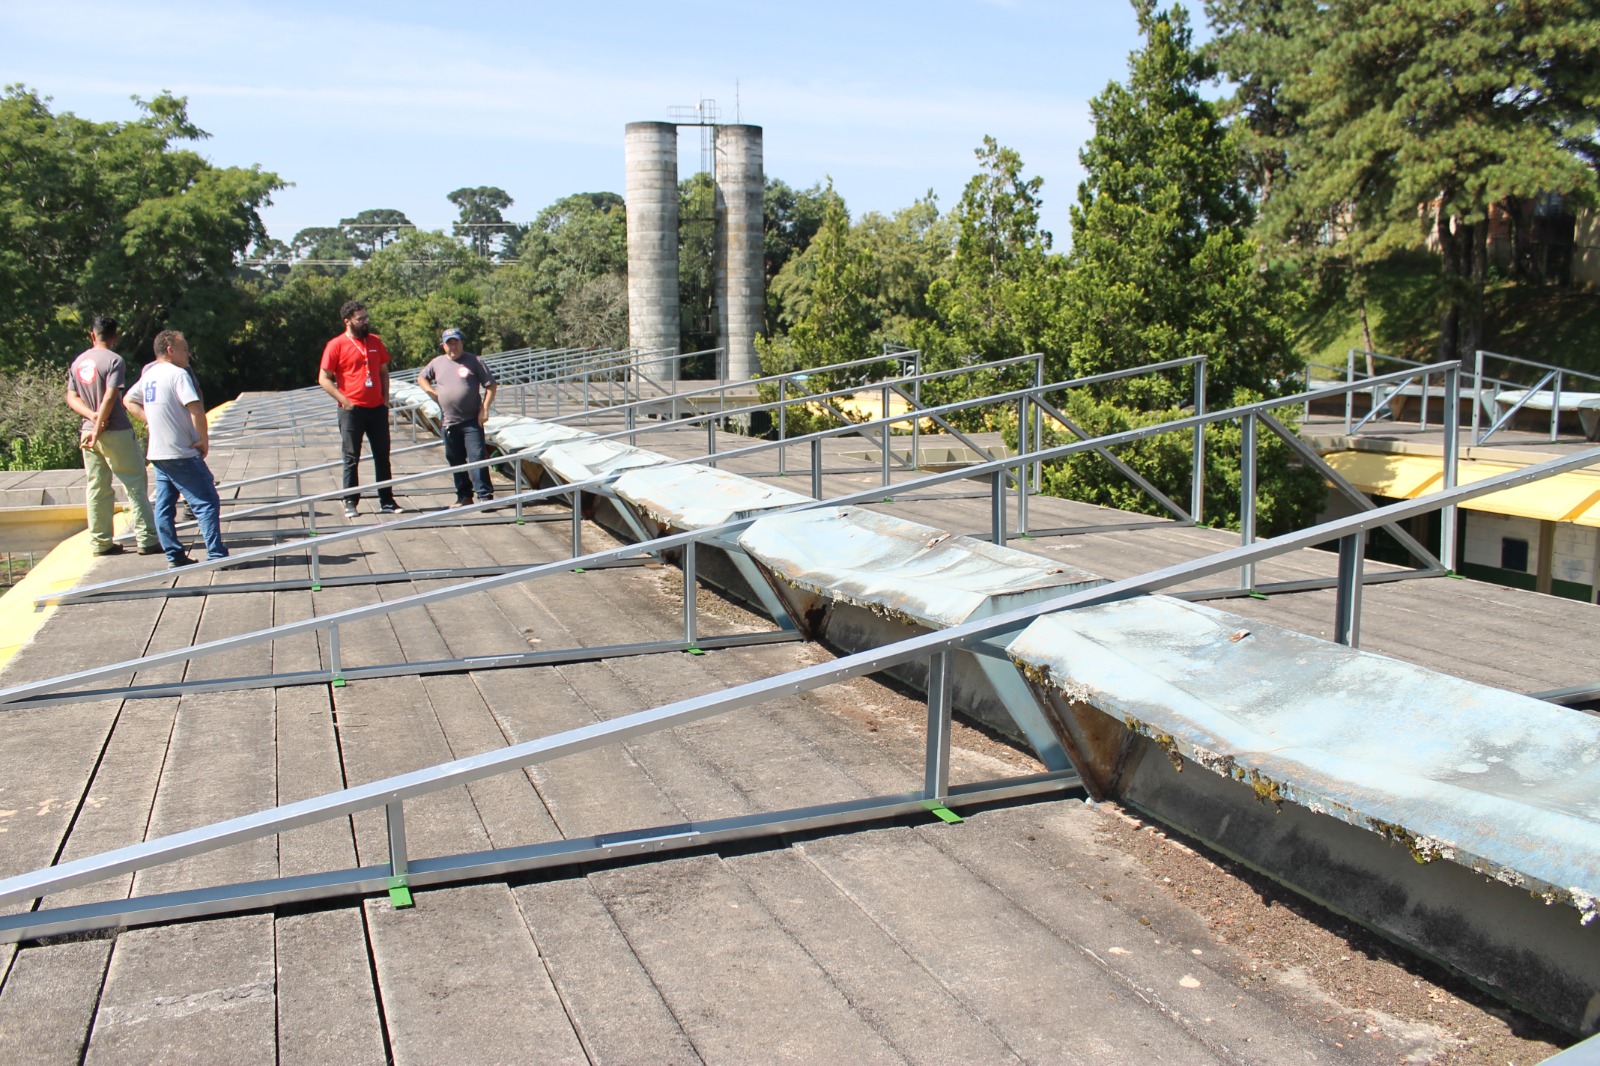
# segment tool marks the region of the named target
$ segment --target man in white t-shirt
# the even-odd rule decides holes
[[[126,399],[129,413],[146,422],[149,430],[148,458],[156,470],[155,516],[158,535],[170,568],[193,564],[177,534],[175,518],[179,493],[185,498],[199,526],[206,545],[208,561],[228,556],[220,531],[220,500],[211,471],[204,461],[209,449],[208,425],[203,405],[188,369],[190,353],[182,333],[167,329],[156,336],[154,348],[157,361],[147,366]]]

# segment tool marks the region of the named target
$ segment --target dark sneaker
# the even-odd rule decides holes
[[[404,510],[396,503],[391,501],[382,504],[380,508],[380,512],[386,514],[393,514],[400,513]]]
[[[457,509],[469,506],[472,501],[468,499],[458,499],[449,505],[449,509]]]
[[[137,553],[141,556],[147,556],[163,554],[164,550],[159,543],[141,546],[137,549]]]
[[[496,510],[499,506],[494,504],[494,497],[483,497],[477,501],[477,503],[490,505],[483,508],[485,512]]]
[[[196,561],[187,555],[184,555],[175,560],[168,559],[168,569],[175,569],[194,565]]]
[[[114,543],[103,549],[98,549],[93,551],[94,557],[112,556],[122,554],[127,550],[119,544]]]

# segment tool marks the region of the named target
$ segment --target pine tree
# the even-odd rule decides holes
[[[1270,394],[1286,387],[1295,368],[1282,311],[1288,299],[1260,268],[1258,247],[1248,234],[1253,205],[1241,180],[1241,150],[1198,87],[1213,74],[1210,64],[1196,52],[1183,8],[1157,13],[1151,0],[1134,3],[1145,45],[1131,56],[1127,84],[1113,82],[1090,105],[1096,132],[1079,155],[1086,172],[1072,216],[1073,242],[1061,322],[1069,372],[1077,377],[1189,355],[1208,356],[1207,379],[1212,404],[1227,403],[1238,389]],[[1176,378],[1159,383],[1144,378],[1107,388],[1101,393],[1141,407],[1177,403],[1188,395]]]
[[[1271,126],[1245,111],[1252,133],[1283,155],[1286,179],[1264,190],[1264,229],[1281,241],[1330,246],[1353,263],[1376,260],[1397,250],[1432,245],[1440,252],[1438,358],[1470,357],[1481,341],[1489,208],[1497,202],[1555,194],[1592,197],[1600,158],[1595,103],[1600,96],[1600,16],[1594,3],[1568,0],[1329,0],[1315,5],[1301,0],[1221,0],[1211,6],[1224,73],[1283,103]]]
[[[1073,247],[1064,281],[1057,350],[1065,353],[1064,376],[1086,376],[1184,356],[1206,355],[1207,407],[1213,409],[1292,391],[1297,383],[1284,312],[1294,301],[1261,266],[1259,249],[1247,230],[1254,219],[1239,145],[1198,90],[1213,70],[1195,48],[1183,8],[1157,12],[1152,0],[1134,0],[1144,46],[1131,55],[1126,83],[1112,83],[1090,104],[1096,132],[1079,156],[1087,173],[1072,211]],[[1193,393],[1188,373],[1129,378],[1069,397],[1068,413],[1091,435],[1171,421]],[[1326,491],[1315,474],[1294,466],[1282,441],[1263,437],[1259,450],[1258,518],[1263,531],[1294,527],[1313,516]],[[1096,457],[1083,453],[1057,466],[1046,475],[1049,492],[1133,510],[1155,510],[1153,503]],[[1207,430],[1206,519],[1233,525],[1239,514],[1239,431],[1236,423]],[[1175,499],[1187,496],[1190,473],[1187,433],[1163,435],[1124,449],[1122,457]]]

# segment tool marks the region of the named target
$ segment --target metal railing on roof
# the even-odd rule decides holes
[[[949,782],[952,654],[1005,640],[1042,615],[1147,594],[1336,539],[1340,545],[1340,587],[1334,631],[1342,643],[1355,644],[1361,582],[1361,543],[1368,531],[1599,461],[1598,448],[1414,499],[1194,560],[921,635],[814,666],[586,726],[1,880],[0,905],[24,903],[61,891],[309,825],[381,808],[387,820],[387,863],[0,916],[0,942],[250,910],[348,895],[404,891],[425,886],[821,828],[1000,798],[1057,794],[1080,783],[1067,769],[960,787]],[[421,859],[410,855],[405,828],[405,803],[472,781],[787,697],[917,660],[928,661],[928,722],[922,787],[916,791],[568,840]],[[659,545],[689,546],[701,533],[660,538]],[[723,526],[724,532],[749,523],[745,520]]]
[[[752,517],[693,532],[658,538],[606,552],[584,554],[581,541],[582,493],[603,492],[613,476],[603,476],[539,491],[538,499],[570,494],[573,519],[573,550],[570,558],[477,578],[457,585],[170,651],[0,690],[0,707],[77,701],[118,696],[167,696],[192,691],[338,681],[351,675],[338,661],[338,627],[342,624],[581,568],[593,569],[645,551],[654,554],[689,543],[722,542],[756,519]],[[1006,485],[1019,485],[1018,532],[1026,530],[1026,478],[1015,476],[1029,465],[1237,419],[1242,425],[1241,542],[1246,547],[1255,542],[1256,434],[1260,424],[1288,439],[1294,435],[1270,416],[1273,408],[1298,406],[1306,398],[1301,394],[1218,411],[1201,413],[1083,441],[1039,449],[946,472],[925,475],[896,486],[898,492],[912,491],[976,477],[989,480],[991,504],[989,540],[1000,546],[1011,540]],[[105,678],[128,676],[165,663],[197,659],[240,647],[313,631],[326,631],[330,665],[324,669],[268,678],[227,679],[70,692],[73,687]],[[364,676],[447,672],[526,664],[539,658],[513,655],[386,665],[363,669]],[[1454,569],[1454,504],[1445,503],[1439,558],[1415,545],[1426,556],[1423,567],[1406,575],[1437,575]],[[91,592],[170,576],[162,571],[39,598],[37,605],[92,597]],[[800,510],[825,505],[842,506],[882,501],[884,486],[775,510]],[[303,546],[319,551],[315,542],[267,548],[185,568],[191,574]],[[1249,594],[1257,589],[1253,562],[1242,565],[1237,588],[1215,590],[1214,595]],[[1447,389],[1453,398],[1460,364],[1440,364],[1434,372],[1447,375]],[[368,533],[399,528],[432,516],[418,515],[362,531]],[[1456,487],[1453,453],[1446,451],[1444,492]],[[721,455],[747,455],[779,446],[782,442],[762,442]],[[1338,482],[1338,475],[1307,448],[1302,455]],[[1293,583],[1295,588],[1328,587],[1336,582],[1313,580]],[[993,399],[1024,401],[1032,390],[1020,390]],[[1080,381],[1128,376],[1133,371],[1121,371]],[[1405,544],[1416,545],[1398,526],[1392,527]],[[1351,494],[1371,510],[1372,504],[1350,488]],[[1372,380],[1385,385],[1399,375]],[[488,505],[476,504],[462,511],[478,510]]]
[[[1548,388],[1548,400],[1550,408],[1549,439],[1552,443],[1558,440],[1564,385],[1575,379],[1591,386],[1593,391],[1570,409],[1577,410],[1600,408],[1600,376],[1525,359],[1482,350],[1475,351],[1473,378],[1475,393],[1480,401],[1473,406],[1472,439],[1473,445],[1482,445],[1494,434],[1510,423],[1521,410]],[[1518,385],[1499,377],[1485,375],[1485,363],[1492,360],[1512,368],[1524,367],[1543,372],[1532,386]],[[1520,395],[1480,434],[1480,412],[1493,410],[1500,402],[1502,395],[1512,391],[1521,391]],[[1491,391],[1486,399],[1484,392],[1486,381]]]
[[[420,513],[373,526],[327,533],[317,530],[315,504],[344,497],[348,490],[338,489],[274,500],[220,515],[220,521],[248,520],[292,508],[306,508],[308,539],[237,552],[225,558],[198,562],[183,570],[187,576],[207,570],[248,566],[274,556],[304,552],[309,554],[310,576],[302,583],[275,582],[272,587],[321,587],[320,552],[328,545],[398,528],[435,524],[442,517],[453,524],[487,509],[513,508],[513,521],[522,522],[525,507],[577,491],[590,490],[606,478],[523,492],[521,460],[531,457],[538,449],[528,449],[452,466],[439,467],[362,486],[370,491],[437,479],[481,468],[511,465],[517,489],[512,495],[452,510],[443,515]],[[821,441],[877,428],[885,448],[891,439],[888,430],[899,420],[897,416],[866,423],[851,423],[802,437],[759,442],[732,452],[717,449],[716,419],[774,408],[773,402],[666,422],[637,424],[630,418],[627,427],[587,438],[596,441],[627,439],[631,445],[642,435],[677,431],[703,423],[707,429],[707,452],[666,464],[677,465],[706,461],[713,465],[730,457],[777,450],[779,475],[784,474],[784,456],[790,445],[809,445],[813,452],[811,468],[814,497],[821,498]],[[109,592],[168,581],[172,576],[167,571],[153,571],[44,596],[35,602],[37,606],[103,597]],[[1044,387],[1053,390],[1160,371],[1196,362],[1199,356]],[[919,414],[936,416],[1014,400],[1021,392],[920,409]],[[998,368],[1035,362],[1038,356],[1021,356],[983,365]],[[824,400],[854,392],[852,388],[808,395]],[[327,469],[339,464],[326,463],[294,471],[297,487],[303,471]],[[933,380],[966,371],[953,369],[920,375]],[[218,586],[215,591],[254,590],[264,586]],[[887,451],[883,462],[884,484],[889,484],[890,466]],[[402,579],[405,575],[372,575],[373,579]],[[199,594],[201,589],[189,588],[185,594]],[[981,456],[994,458],[975,444]],[[439,571],[429,571],[429,576],[445,576]]]

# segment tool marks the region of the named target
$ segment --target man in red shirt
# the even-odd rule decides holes
[[[320,364],[319,385],[340,405],[339,420],[343,458],[343,487],[353,491],[359,484],[359,463],[364,436],[370,444],[376,481],[383,482],[391,479],[389,414],[388,409],[390,356],[380,337],[370,332],[369,314],[361,301],[349,300],[340,308],[346,331],[326,343]],[[400,511],[390,487],[379,488],[380,511],[388,514]],[[344,498],[346,518],[356,517],[360,493],[348,492]]]

